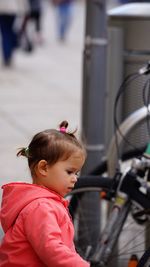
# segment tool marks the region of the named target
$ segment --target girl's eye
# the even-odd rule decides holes
[[[69,175],[74,174],[77,176],[79,176],[79,172],[75,172],[73,171],[67,170],[67,172]]]
[[[72,171],[67,170],[67,172],[69,175],[73,173]]]

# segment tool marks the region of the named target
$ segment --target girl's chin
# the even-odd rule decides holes
[[[73,190],[73,188],[69,187],[68,189],[67,187],[66,194],[67,194]]]

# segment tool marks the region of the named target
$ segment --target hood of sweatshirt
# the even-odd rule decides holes
[[[14,224],[16,219],[23,208],[31,202],[36,199],[43,198],[55,199],[57,201],[62,202],[62,203],[66,208],[68,205],[68,201],[63,198],[58,194],[44,187],[38,185],[25,183],[10,183],[2,186],[3,192],[1,208],[1,215],[0,213],[1,224],[3,228],[4,232],[5,232]]]

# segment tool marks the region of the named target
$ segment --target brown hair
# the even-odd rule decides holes
[[[72,132],[70,132],[66,131],[67,127],[68,127],[68,123],[66,120],[59,124],[60,130],[52,129],[48,129],[38,133],[34,136],[29,145],[28,148],[20,148],[17,154],[17,156],[24,156],[28,158],[28,164],[32,175],[33,175],[35,166],[39,161],[43,159],[47,161],[49,165],[54,165],[57,161],[61,160],[65,160],[70,157],[72,153],[79,149],[83,154],[86,158],[86,152],[84,147],[82,143],[76,138],[75,134],[76,130]],[[62,127],[65,130],[61,131]]]

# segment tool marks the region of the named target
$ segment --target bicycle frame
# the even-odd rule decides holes
[[[100,242],[99,243],[93,256],[92,255],[91,263],[92,261],[92,266],[95,266],[95,264],[99,263],[98,267],[104,266],[108,261],[112,253],[114,246],[115,245],[117,241],[123,226],[129,213],[131,205],[131,201],[129,200],[125,194],[122,194],[118,193],[117,198],[116,196],[115,202],[109,215],[108,222],[101,236]]]

